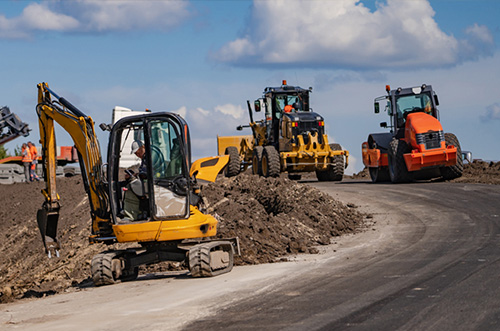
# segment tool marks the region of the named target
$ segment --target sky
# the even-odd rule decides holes
[[[246,101],[258,99],[266,86],[280,86],[282,81],[305,88],[312,87],[311,108],[324,117],[329,141],[338,143],[350,152],[348,174],[362,170],[361,146],[370,133],[385,132],[378,124],[388,120],[387,113],[373,114],[373,99],[385,94],[385,84],[393,88],[432,85],[439,97],[440,118],[445,132],[453,132],[458,138],[463,150],[471,151],[474,159],[500,160],[500,23],[500,0],[408,0],[364,1],[354,0],[154,1],[38,1],[2,0],[0,4],[0,106],[7,106],[31,127],[31,136],[18,138],[4,145],[11,153],[26,140],[38,142],[39,136],[35,107],[37,102],[37,83],[47,82],[51,88],[99,123],[111,123],[112,108],[118,105],[136,110],[169,111],[181,114],[190,125],[193,159],[217,154],[216,135],[242,135],[251,131],[236,131],[236,126],[249,123]],[[73,145],[70,136],[59,128],[56,133],[58,145]],[[97,129],[102,151],[106,155],[108,134]]]

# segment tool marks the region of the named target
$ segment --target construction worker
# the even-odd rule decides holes
[[[28,147],[32,158],[31,169],[30,167],[31,181],[37,180],[35,181],[40,181],[40,180],[36,173],[36,168],[38,161],[38,154],[37,149],[34,144],[30,141],[28,143]]]
[[[31,182],[31,169],[32,159],[30,151],[26,143],[23,143],[22,146],[21,152],[22,158],[22,162],[24,167],[24,171],[25,177],[27,183]]]
[[[146,175],[147,170],[145,154],[145,148],[144,143],[140,140],[135,140],[132,144],[131,149],[131,153],[136,155],[137,157],[141,159],[141,163],[139,167],[139,175],[142,176]]]
[[[431,106],[431,101],[429,97],[426,97],[426,104],[424,109],[425,113],[430,114],[431,114],[432,109]]]
[[[131,215],[135,218],[140,219],[146,219],[149,214],[149,203],[147,185],[147,175],[148,169],[146,157],[146,152],[144,144],[141,140],[135,140],[131,146],[131,153],[136,155],[137,157],[141,159],[141,163],[138,169],[138,177],[136,181],[132,180],[130,183],[130,188],[133,193],[139,198],[139,207],[142,212],[138,215]],[[135,205],[131,200],[126,202],[131,202],[130,205]],[[124,200],[128,200],[126,196]]]

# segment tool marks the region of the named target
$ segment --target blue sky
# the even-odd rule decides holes
[[[498,48],[500,35],[500,0],[407,0],[367,1],[345,0],[217,1],[0,1],[0,105],[6,105],[33,128],[28,140],[38,141],[39,137],[35,110],[38,82],[48,82],[52,89],[92,117],[97,124],[111,121],[111,110],[116,104],[138,110],[175,111],[184,116],[190,124],[194,158],[216,155],[216,135],[239,135],[236,125],[249,123],[245,101],[259,98],[265,86],[278,86],[284,78],[290,84],[313,88],[311,104],[314,110],[324,116],[330,140],[341,144],[351,155],[350,173],[362,170],[361,145],[369,133],[385,131],[378,126],[387,116],[373,113],[373,99],[384,94],[385,84],[397,87],[431,84],[439,96],[442,123],[445,131],[456,133],[464,150],[472,151],[473,157],[488,160],[500,160],[500,53]],[[58,129],[58,145],[72,145],[70,136]],[[19,138],[5,145],[11,151],[27,139]],[[99,133],[101,148],[106,152],[107,134]]]

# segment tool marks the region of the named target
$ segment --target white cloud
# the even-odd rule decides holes
[[[79,26],[79,22],[74,18],[64,14],[53,12],[44,5],[43,4],[33,3],[24,8],[20,16],[8,19],[4,16],[0,16],[0,38],[13,39],[28,38],[31,32],[36,30],[43,31],[67,31],[75,29]]]
[[[223,114],[232,116],[233,118],[238,119],[242,118],[244,113],[244,112],[243,108],[239,105],[226,104],[224,105],[216,105],[215,110]]]
[[[494,103],[496,104],[489,105],[486,110],[486,114],[482,117],[482,120],[486,122],[492,120],[500,120],[500,103]]]
[[[63,1],[52,4],[54,9],[66,13],[70,13],[81,22],[85,30],[92,31],[118,31],[144,29],[166,30],[176,26],[190,15],[188,9],[188,1],[95,1],[79,0],[77,1]]]
[[[458,42],[454,37],[441,31],[433,17],[435,13],[427,0],[409,1],[387,0],[387,4],[378,4],[377,10],[372,12],[358,0],[314,1],[284,0],[274,1],[254,1],[251,19],[245,35],[225,45],[211,56],[214,60],[240,66],[267,65],[350,68],[412,68],[450,66],[482,54],[491,55],[489,50],[494,42],[487,27],[474,25],[466,30],[469,40]]]
[[[180,107],[180,108],[176,110],[172,110],[172,112],[177,114],[184,118],[186,117],[187,112],[187,108],[184,106]]]
[[[72,1],[47,1],[29,4],[18,17],[8,18],[0,14],[0,38],[18,39],[30,37],[33,33],[42,31],[77,32],[97,32],[120,31],[155,30],[166,31],[182,23],[190,14],[187,1],[101,1],[76,0]]]
[[[210,113],[210,111],[208,110],[206,110],[202,108],[198,107],[197,109],[196,107],[196,111],[205,117],[207,117]]]
[[[74,18],[60,13],[53,12],[43,5],[35,3],[29,5],[24,9],[19,22],[20,27],[24,26],[33,30],[56,31],[72,30],[78,27],[79,25],[78,21]]]

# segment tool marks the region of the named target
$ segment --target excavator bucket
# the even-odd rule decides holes
[[[37,221],[38,225],[46,252],[50,258],[54,255],[59,257],[59,251],[60,247],[56,237],[57,235],[57,228],[59,215],[59,211],[49,211],[43,208],[42,208],[37,211]]]

